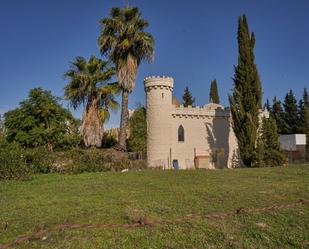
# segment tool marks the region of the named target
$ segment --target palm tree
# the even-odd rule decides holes
[[[118,104],[114,96],[121,91],[117,82],[113,83],[108,83],[115,74],[115,69],[109,66],[108,62],[97,58],[92,55],[88,61],[82,57],[76,57],[74,61],[71,64],[71,68],[63,75],[70,80],[65,87],[65,98],[70,101],[71,106],[75,109],[82,104],[85,106],[82,118],[82,123],[80,131],[86,147],[101,147],[103,132],[103,124],[109,117],[109,110],[112,109],[114,110],[118,108]]]
[[[148,27],[148,22],[141,18],[141,13],[137,7],[126,7],[122,8],[112,8],[109,17],[100,20],[101,26],[101,31],[98,42],[102,55],[107,55],[114,64],[116,68],[116,72],[119,84],[122,90],[122,97],[121,114],[119,140],[119,146],[121,150],[126,151],[126,132],[128,125],[128,98],[129,94],[134,88],[137,75],[137,70],[140,63],[144,60],[150,61],[153,59],[154,47],[154,40],[150,33],[144,31],[144,29]]]

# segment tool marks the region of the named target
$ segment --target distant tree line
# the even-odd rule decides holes
[[[278,128],[278,132],[281,134],[305,134],[307,129],[306,116],[306,110],[309,106],[309,97],[308,92],[306,88],[304,88],[303,93],[301,99],[297,100],[292,90],[289,90],[284,99],[283,104],[277,97],[273,97],[272,106],[267,99],[265,106],[270,112],[271,117],[276,121]]]

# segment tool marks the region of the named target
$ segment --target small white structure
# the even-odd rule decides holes
[[[298,150],[298,146],[305,146],[306,144],[306,135],[304,134],[288,134],[286,135],[280,135],[279,139],[280,145],[282,150],[289,151],[296,151]]]
[[[279,140],[281,148],[284,152],[286,155],[289,163],[303,163],[305,162],[306,146],[306,135],[304,134],[290,134],[286,135],[280,135]]]
[[[240,166],[238,147],[237,141],[231,123],[231,118],[230,109],[218,104],[210,103],[202,107],[184,107],[181,105],[173,104],[173,90],[174,82],[173,78],[164,76],[160,77],[148,77],[144,79],[144,85],[146,94],[147,132],[147,159],[149,167],[162,167],[163,169],[178,168],[182,169],[199,168],[205,168],[209,169],[229,167],[230,168]],[[260,116],[268,117],[268,111],[263,111]]]

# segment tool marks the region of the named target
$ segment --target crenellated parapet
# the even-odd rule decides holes
[[[174,80],[172,77],[164,76],[149,76],[144,79],[144,84],[145,90],[146,92],[151,90],[154,89],[163,89],[171,91],[173,91],[173,88]]]
[[[230,115],[230,110],[227,106],[226,108],[221,105],[212,103],[207,104],[201,107],[197,106],[193,107],[191,106],[185,107],[181,105],[180,107],[175,107],[172,111],[172,117],[175,118],[175,117],[186,118],[206,119],[215,117],[220,118],[226,118],[226,119],[230,118],[231,114]]]

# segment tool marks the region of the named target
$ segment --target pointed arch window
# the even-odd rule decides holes
[[[180,125],[178,129],[178,142],[184,142],[184,129],[182,125]]]

